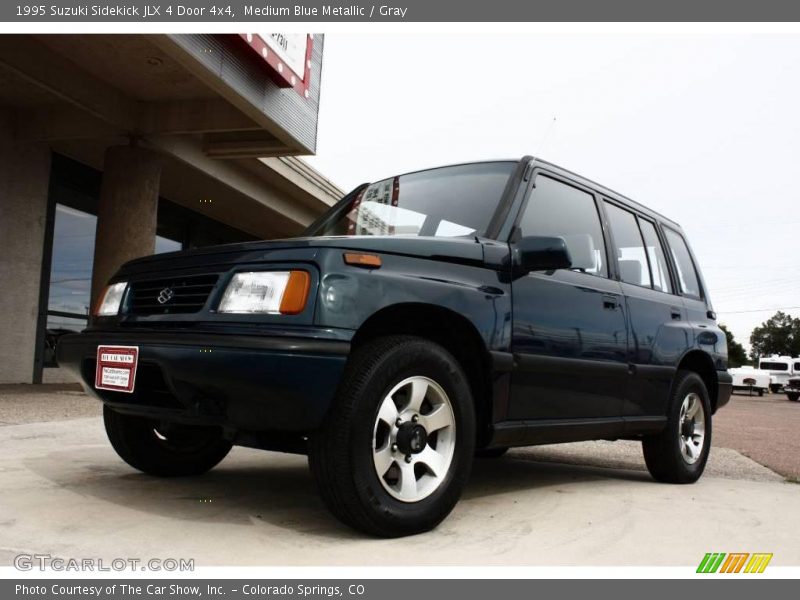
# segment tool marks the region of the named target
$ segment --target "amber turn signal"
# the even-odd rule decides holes
[[[353,253],[344,253],[344,261],[346,264],[356,266],[368,268],[379,268],[382,264],[381,258],[379,256],[371,254]]]
[[[292,315],[301,313],[304,309],[306,305],[310,286],[310,276],[308,272],[304,271],[291,271],[287,284],[282,297],[279,309],[280,313]]]

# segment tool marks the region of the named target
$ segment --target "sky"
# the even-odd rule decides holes
[[[723,34],[629,35],[330,35],[326,35],[317,155],[307,161],[344,189],[406,171],[464,161],[520,157],[528,153],[555,163],[635,199],[681,224],[697,257],[720,322],[726,324],[747,348],[751,330],[780,309],[800,317],[800,261],[791,257],[798,246],[800,221],[800,36]]]

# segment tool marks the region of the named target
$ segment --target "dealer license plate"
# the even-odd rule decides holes
[[[100,345],[97,349],[97,365],[95,383],[95,388],[98,389],[128,393],[132,393],[134,390],[139,348],[135,346],[112,346]]]

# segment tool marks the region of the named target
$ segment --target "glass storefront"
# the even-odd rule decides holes
[[[55,154],[51,179],[51,201],[54,205],[52,228],[52,244],[46,322],[43,339],[42,367],[57,367],[54,350],[58,337],[66,333],[79,332],[87,326],[90,310],[91,286],[99,191],[102,174],[70,159]],[[162,198],[159,200],[155,254],[223,243],[250,241],[253,237]]]

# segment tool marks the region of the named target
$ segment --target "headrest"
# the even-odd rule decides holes
[[[576,234],[574,235],[567,235],[563,236],[571,257],[572,265],[572,269],[580,269],[588,271],[594,271],[597,267],[597,258],[592,236],[588,234]]]
[[[630,283],[641,284],[642,282],[642,263],[637,260],[619,260],[620,274],[623,281]]]

